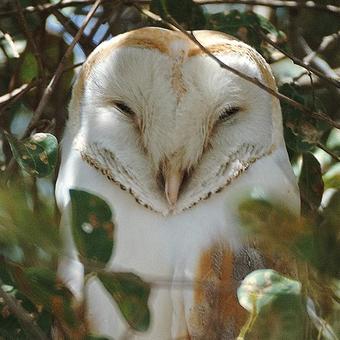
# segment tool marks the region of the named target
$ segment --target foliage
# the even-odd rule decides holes
[[[71,37],[75,37],[84,14],[89,11],[89,0],[72,7],[59,8],[60,2],[41,0],[35,11],[25,10],[22,17],[17,11],[33,4],[29,1],[4,1],[0,6],[0,124],[2,135],[0,141],[0,283],[1,291],[14,301],[19,302],[24,311],[33,321],[31,327],[25,326],[20,317],[0,298],[0,337],[7,339],[31,339],[35,326],[49,337],[51,328],[58,329],[64,337],[74,339],[104,339],[88,332],[83,306],[56,276],[57,259],[61,249],[58,228],[58,218],[53,199],[53,188],[58,159],[58,145],[66,117],[66,109],[76,62],[83,59],[99,42],[124,31],[147,25],[161,25],[143,17],[135,7],[113,1],[105,1],[77,43],[77,48],[71,57],[63,59]],[[299,178],[303,218],[299,219],[284,208],[259,199],[245,200],[238,209],[249,236],[259,240],[269,251],[297,261],[299,270],[294,279],[272,271],[258,271],[250,274],[239,289],[240,302],[249,312],[249,319],[242,329],[240,337],[300,339],[306,336],[301,326],[307,317],[306,302],[310,296],[315,304],[315,312],[308,311],[309,317],[326,325],[324,330],[312,328],[309,338],[330,334],[340,333],[339,284],[340,277],[339,262],[340,258],[339,229],[340,194],[339,131],[331,124],[307,115],[282,100],[284,135],[292,165]],[[280,93],[316,112],[322,112],[335,121],[338,117],[340,104],[339,89],[311,75],[305,69],[287,62],[288,57],[278,52],[268,39],[274,42],[285,53],[289,53],[301,59],[307,56],[311,65],[330,78],[340,64],[339,45],[331,42],[325,47],[320,43],[324,37],[340,30],[340,23],[330,10],[321,12],[298,7],[294,9],[265,7],[270,13],[258,13],[254,7],[225,5],[222,11],[215,12],[212,4],[209,9],[189,0],[151,0],[148,8],[165,19],[172,17],[187,30],[198,29],[218,30],[234,36],[253,46],[273,67]],[[72,190],[72,231],[86,274],[85,280],[99,280],[117,304],[130,327],[138,331],[147,331],[151,317],[148,304],[151,285],[133,273],[109,272],[104,268],[114,255],[115,237],[113,209],[101,198],[80,190]],[[64,65],[63,74],[37,121],[33,121],[48,84],[62,60]],[[274,314],[284,326],[278,334],[273,332]],[[315,2],[320,6],[329,2],[322,0]],[[265,277],[270,284],[264,291]],[[311,48],[317,52],[312,59]]]

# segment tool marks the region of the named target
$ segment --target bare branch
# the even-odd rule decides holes
[[[220,67],[229,71],[243,79],[244,79],[256,85],[268,93],[279,99],[284,101],[290,105],[296,108],[302,112],[313,117],[317,119],[322,120],[335,127],[340,129],[340,123],[334,121],[323,112],[316,112],[309,109],[303,105],[284,95],[272,89],[264,84],[256,78],[251,77],[228,65],[222,62],[219,58],[214,55],[204,46],[199,42],[193,34],[188,32],[171,17],[167,16],[168,21],[162,18],[156,14],[142,8],[135,4],[134,6],[142,13],[170,28],[181,32],[194,43],[207,55],[219,64]]]
[[[336,73],[329,65],[326,61],[315,54],[311,61],[311,64],[315,67],[319,69],[326,75],[330,78],[331,77],[335,78],[339,76]],[[299,41],[306,55],[310,55],[314,52],[313,51],[309,46],[305,39],[300,35],[298,37],[298,41]]]
[[[340,162],[340,156],[335,153],[324,145],[320,143],[317,143],[317,146],[324,151],[329,154],[332,158],[338,162]]]
[[[316,54],[321,54],[326,50],[327,50],[329,46],[330,46],[334,43],[336,43],[339,38],[340,40],[340,31],[337,32],[332,34],[324,37],[323,38],[317,50],[313,51],[304,58],[304,63],[309,64],[311,63],[313,59],[318,55]]]
[[[4,301],[13,314],[17,317],[19,321],[22,325],[35,339],[42,340],[47,340],[47,338],[38,325],[35,324],[33,319],[30,316],[13,297],[4,291],[2,287],[3,283],[1,279],[0,280],[0,296]]]
[[[334,86],[335,86],[340,89],[340,81],[332,77],[327,77],[326,75],[304,62],[287,52],[282,49],[279,45],[274,42],[265,34],[260,30],[256,30],[256,31],[264,40],[290,59],[296,64],[315,74],[316,75]]]
[[[36,44],[31,32],[29,28],[23,13],[19,0],[15,0],[15,5],[17,12],[17,16],[20,27],[21,26],[29,45],[31,48],[34,56],[37,62],[39,72],[39,76],[42,80],[44,84],[45,74],[42,59]]]
[[[5,104],[9,101],[13,99],[19,95],[22,94],[26,93],[29,89],[31,89],[36,86],[35,82],[30,82],[32,83],[28,83],[24,84],[8,93],[4,95],[0,96],[0,105]]]
[[[0,30],[0,32],[9,45],[12,51],[14,58],[18,58],[20,57],[14,42],[11,36],[7,33],[5,33]]]
[[[68,33],[74,38],[77,33],[79,28],[68,18],[62,14],[59,10],[53,8],[52,7],[51,12]],[[85,54],[85,55],[89,55],[90,53],[95,47],[91,40],[88,40],[84,33],[80,38],[79,37],[78,43]]]
[[[75,46],[84,32],[85,28],[96,11],[100,4],[101,4],[102,0],[96,0],[95,4],[94,4],[86,17],[83,22],[72,42],[66,51],[55,73],[50,82],[45,90],[36,110],[25,132],[23,137],[28,136],[31,130],[32,126],[34,126],[40,118],[52,94],[55,89],[58,82],[60,78],[63,73],[67,59],[70,57]]]
[[[300,2],[298,1],[270,0],[192,0],[199,5],[214,4],[234,4],[257,5],[267,6],[273,8],[277,8],[286,7],[284,8],[307,9],[327,12],[335,15],[340,16],[340,7],[333,5],[326,5],[318,4],[313,1]],[[67,7],[84,7],[94,3],[95,0],[64,0],[54,3],[48,3],[37,6],[29,6],[23,9],[23,11],[28,13],[41,12],[49,12],[52,8],[59,9]],[[145,4],[149,4],[152,0],[124,0],[125,4],[133,4],[135,3],[140,5]],[[16,14],[16,11],[8,11],[4,12],[0,12],[0,17],[3,17]],[[103,0],[103,3],[108,3],[113,2],[110,0]]]
[[[50,12],[54,9],[62,9],[68,7],[85,7],[95,3],[95,0],[62,0],[55,3],[48,3],[42,4],[35,6],[28,6],[24,8],[23,7],[23,12],[26,13],[32,13],[39,12],[41,13],[46,12]],[[13,11],[0,12],[0,17],[4,17],[17,14],[17,10],[11,10]],[[110,0],[102,0],[103,3],[112,3],[112,1]]]
[[[336,15],[340,15],[340,7],[332,5],[326,5],[318,4],[313,1],[308,1],[304,2],[300,1],[296,1],[266,0],[193,0],[198,4],[202,5],[211,4],[238,4],[253,5],[257,5],[266,6],[274,8],[278,8],[282,7],[299,9],[303,8],[308,9],[319,10],[328,12]]]

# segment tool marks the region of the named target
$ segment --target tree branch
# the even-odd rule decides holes
[[[68,7],[85,7],[95,3],[95,0],[62,0],[55,3],[47,3],[36,6],[28,6],[22,9],[24,13],[46,12],[50,12],[54,9],[62,9]],[[17,14],[17,10],[11,10],[13,11],[0,12],[0,17],[4,17]],[[111,0],[102,0],[103,3],[110,3],[113,1]]]
[[[7,42],[9,45],[12,51],[14,59],[15,58],[19,58],[20,56],[18,52],[14,42],[11,36],[7,33],[5,33],[0,30],[0,32],[3,36],[3,37]]]
[[[62,14],[59,10],[53,8],[52,7],[51,12],[56,18],[63,27],[67,33],[68,32],[74,38],[77,33],[79,28],[68,18]],[[85,55],[88,56],[90,53],[95,47],[91,40],[88,40],[84,33],[79,39],[78,42]]]
[[[8,93],[4,95],[0,96],[0,105],[5,104],[10,101],[16,97],[25,93],[36,86],[37,81],[31,81],[33,82],[24,84]]]
[[[58,82],[60,78],[63,73],[67,60],[71,55],[74,48],[76,44],[79,40],[83,33],[87,25],[99,6],[103,0],[96,0],[95,4],[92,7],[82,24],[70,45],[66,51],[55,73],[50,82],[45,90],[36,110],[34,113],[32,118],[25,132],[23,137],[27,137],[30,133],[31,129],[37,122],[40,118],[52,94],[55,89]]]
[[[340,162],[340,156],[339,156],[327,147],[324,145],[320,143],[317,143],[317,146],[325,152],[329,154],[332,158],[338,162]]]
[[[332,34],[324,37],[323,38],[317,50],[313,51],[304,58],[304,63],[309,64],[311,63],[313,59],[318,55],[316,54],[321,54],[326,50],[327,50],[329,46],[333,45],[333,43],[337,43],[340,37],[340,31],[337,32]]]
[[[340,81],[332,77],[329,77],[324,74],[311,66],[285,51],[277,44],[267,37],[268,36],[261,31],[262,30],[256,29],[256,31],[265,41],[271,45],[276,49],[289,58],[297,65],[298,65],[313,73],[319,77],[320,78],[326,81],[332,85],[338,88],[340,88]]]
[[[18,21],[26,37],[28,43],[32,50],[34,56],[37,62],[38,68],[39,76],[42,80],[43,85],[44,85],[45,79],[45,75],[43,63],[42,59],[34,39],[33,38],[32,34],[29,28],[23,13],[19,0],[15,0],[15,6],[16,8]]]
[[[318,4],[313,1],[302,2],[296,1],[272,0],[192,0],[199,5],[214,4],[235,4],[256,5],[260,5],[275,8],[284,8],[307,9],[327,12],[335,15],[340,16],[340,7],[333,5],[326,5]],[[27,13],[42,12],[49,12],[52,8],[59,9],[67,7],[84,7],[94,3],[96,0],[66,0],[55,3],[48,3],[37,6],[28,6],[22,10]],[[125,0],[124,3],[130,5],[134,3],[142,5],[143,4],[149,4],[152,0]],[[0,17],[3,17],[16,14],[16,11],[8,11],[4,12],[0,12]],[[110,0],[103,0],[103,3],[108,3],[113,2]]]
[[[47,340],[46,336],[39,327],[35,324],[33,319],[30,316],[13,297],[4,291],[2,287],[3,283],[1,279],[0,280],[0,296],[4,301],[10,310],[17,318],[24,328],[33,336],[34,336],[34,339],[43,340]]]
[[[283,7],[287,8],[304,9],[318,10],[324,11],[335,14],[335,15],[340,16],[340,7],[333,5],[326,5],[318,4],[313,1],[308,1],[304,2],[300,1],[296,1],[266,0],[193,0],[198,4],[202,5],[211,4],[237,4],[254,5],[269,6],[267,7],[278,8]]]
[[[154,20],[159,22],[171,28],[181,32],[203,51],[207,55],[215,61],[220,67],[229,71],[243,79],[244,79],[256,85],[268,93],[279,99],[284,101],[290,105],[298,109],[302,112],[315,118],[326,122],[330,125],[340,129],[340,123],[334,121],[323,112],[316,112],[309,109],[303,105],[284,95],[272,89],[264,84],[256,78],[251,77],[228,65],[222,62],[219,58],[214,55],[204,46],[199,42],[193,34],[188,32],[180,25],[170,16],[167,16],[167,21],[156,14],[142,8],[135,4],[134,5],[140,12]]]

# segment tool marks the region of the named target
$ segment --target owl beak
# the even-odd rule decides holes
[[[165,180],[165,192],[166,198],[171,207],[175,207],[177,201],[180,188],[183,180],[184,174],[184,172],[176,171],[171,171],[166,175]]]

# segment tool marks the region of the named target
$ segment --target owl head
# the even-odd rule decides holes
[[[255,85],[224,69],[182,33],[159,28],[150,27],[128,32],[103,43],[96,48],[84,64],[75,83],[69,110],[70,115],[66,133],[73,141],[83,160],[100,171],[113,185],[118,185],[136,198],[138,202],[155,211],[165,214],[170,212],[177,213],[224,189],[255,162],[270,153],[283,143],[281,113],[278,100]],[[194,36],[213,54],[226,64],[274,89],[275,83],[268,64],[254,49],[240,41],[223,33],[211,31],[194,31]]]

